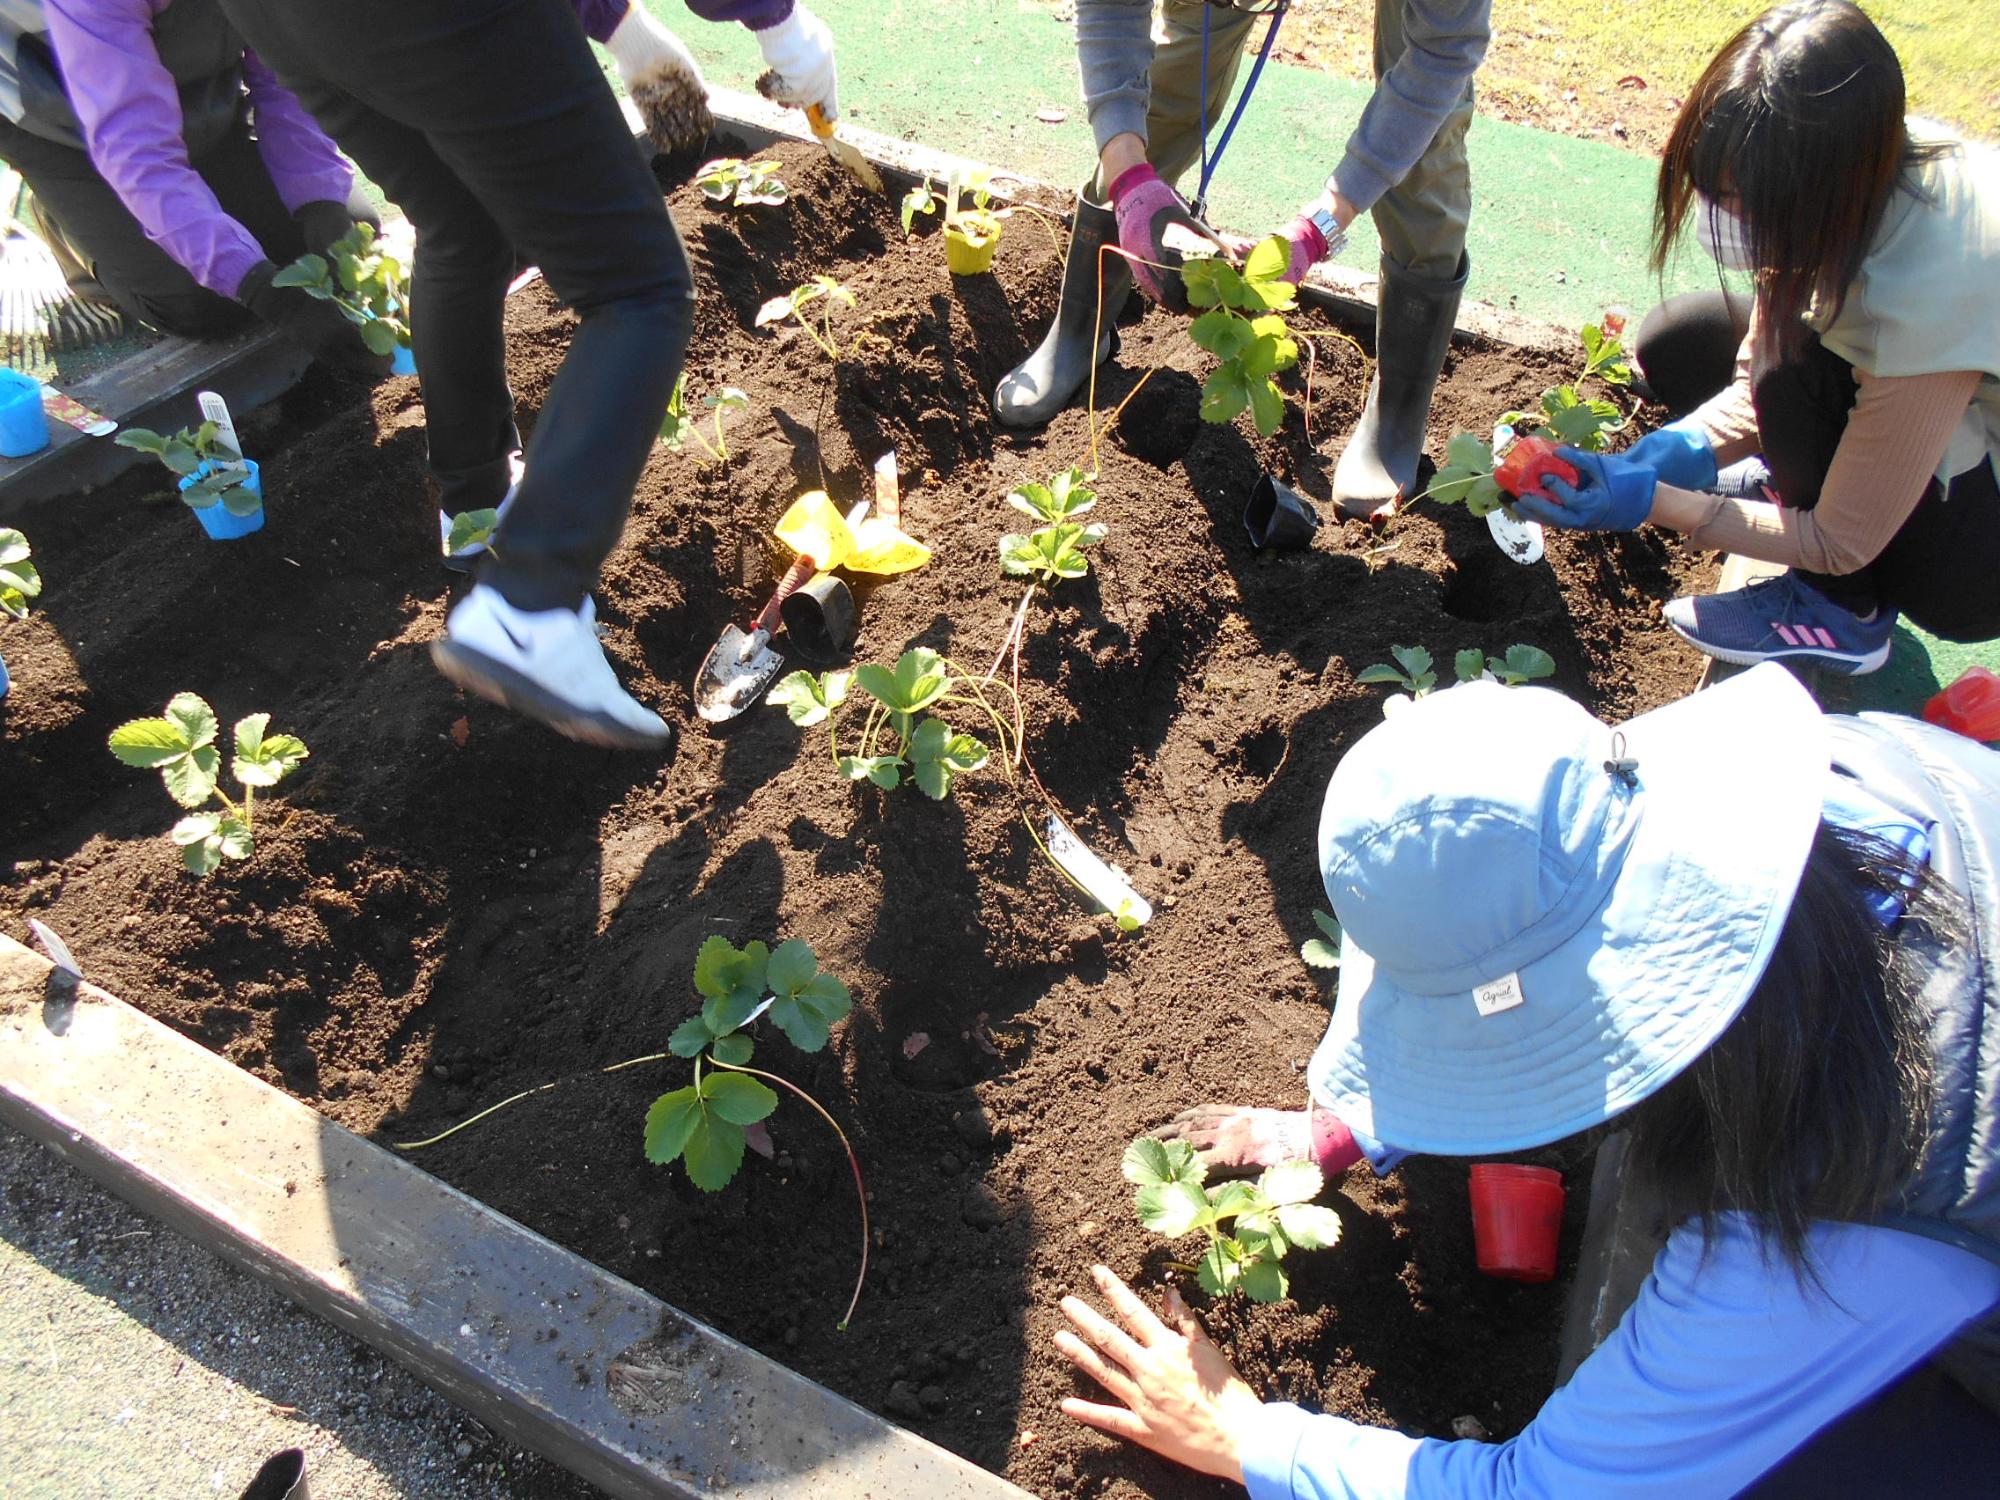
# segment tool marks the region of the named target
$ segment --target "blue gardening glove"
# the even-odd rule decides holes
[[[1596,454],[1565,446],[1558,449],[1559,456],[1577,469],[1580,480],[1574,487],[1553,474],[1545,477],[1542,486],[1553,501],[1526,494],[1515,501],[1513,507],[1518,515],[1556,528],[1631,531],[1648,518],[1659,476],[1651,466],[1635,462],[1623,455]]]
[[[1644,436],[1621,456],[1628,460],[1650,466],[1661,481],[1677,488],[1700,491],[1710,489],[1717,481],[1718,468],[1714,453],[1705,434],[1690,424],[1674,423]]]

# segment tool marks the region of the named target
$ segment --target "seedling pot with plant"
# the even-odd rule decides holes
[[[999,234],[981,235],[967,232],[955,227],[947,227],[944,232],[948,268],[952,274],[963,276],[990,273],[1000,240]]]
[[[1244,523],[1254,546],[1261,548],[1309,548],[1320,522],[1316,509],[1287,485],[1266,474],[1261,476],[1253,489],[1244,514]]]
[[[857,612],[854,598],[846,582],[833,574],[820,573],[780,603],[780,617],[790,640],[805,658],[823,665],[845,660],[855,641]]]
[[[47,419],[44,412],[39,382],[15,370],[0,368],[0,456],[15,458],[28,456],[46,447],[49,441]]]
[[[1516,1164],[1480,1164],[1470,1167],[1470,1195],[1477,1262],[1480,1272],[1494,1277],[1532,1283],[1546,1282],[1554,1278],[1565,1195],[1560,1174],[1552,1169]]]
[[[237,539],[262,529],[265,522],[260,470],[256,461],[244,459],[242,463],[249,475],[245,482],[221,498],[201,507],[190,506],[192,513],[211,540]],[[177,486],[184,493],[215,470],[215,466],[205,460],[195,472],[182,478]],[[246,492],[255,499],[255,505],[246,512],[237,497]]]
[[[412,349],[409,345],[398,344],[391,357],[390,371],[392,375],[403,376],[415,376],[418,372]]]

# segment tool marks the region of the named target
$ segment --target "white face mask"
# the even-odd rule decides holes
[[[1743,270],[1754,269],[1755,263],[1746,226],[1739,217],[1705,196],[1697,194],[1699,236],[1703,246],[1723,268]]]

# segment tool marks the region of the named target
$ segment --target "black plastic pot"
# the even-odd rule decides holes
[[[1258,479],[1244,513],[1244,524],[1254,545],[1260,548],[1302,548],[1310,546],[1321,520],[1312,505],[1288,486],[1266,474]]]
[[[845,659],[853,645],[856,632],[856,605],[848,585],[835,575],[820,573],[784,599],[780,606],[780,615],[790,641],[804,657],[819,664],[833,664]]]
[[[280,1452],[267,1459],[239,1500],[310,1500],[310,1491],[305,1476],[306,1458],[303,1449],[291,1448]]]

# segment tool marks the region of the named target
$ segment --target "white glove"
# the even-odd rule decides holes
[[[654,146],[665,154],[704,143],[713,127],[706,86],[697,62],[675,35],[660,25],[640,0],[634,1],[606,44],[625,87],[642,114]]]
[[[802,4],[797,4],[784,22],[754,33],[769,69],[758,81],[758,89],[766,98],[803,109],[817,103],[829,121],[838,118],[836,65],[832,33],[828,26]]]

